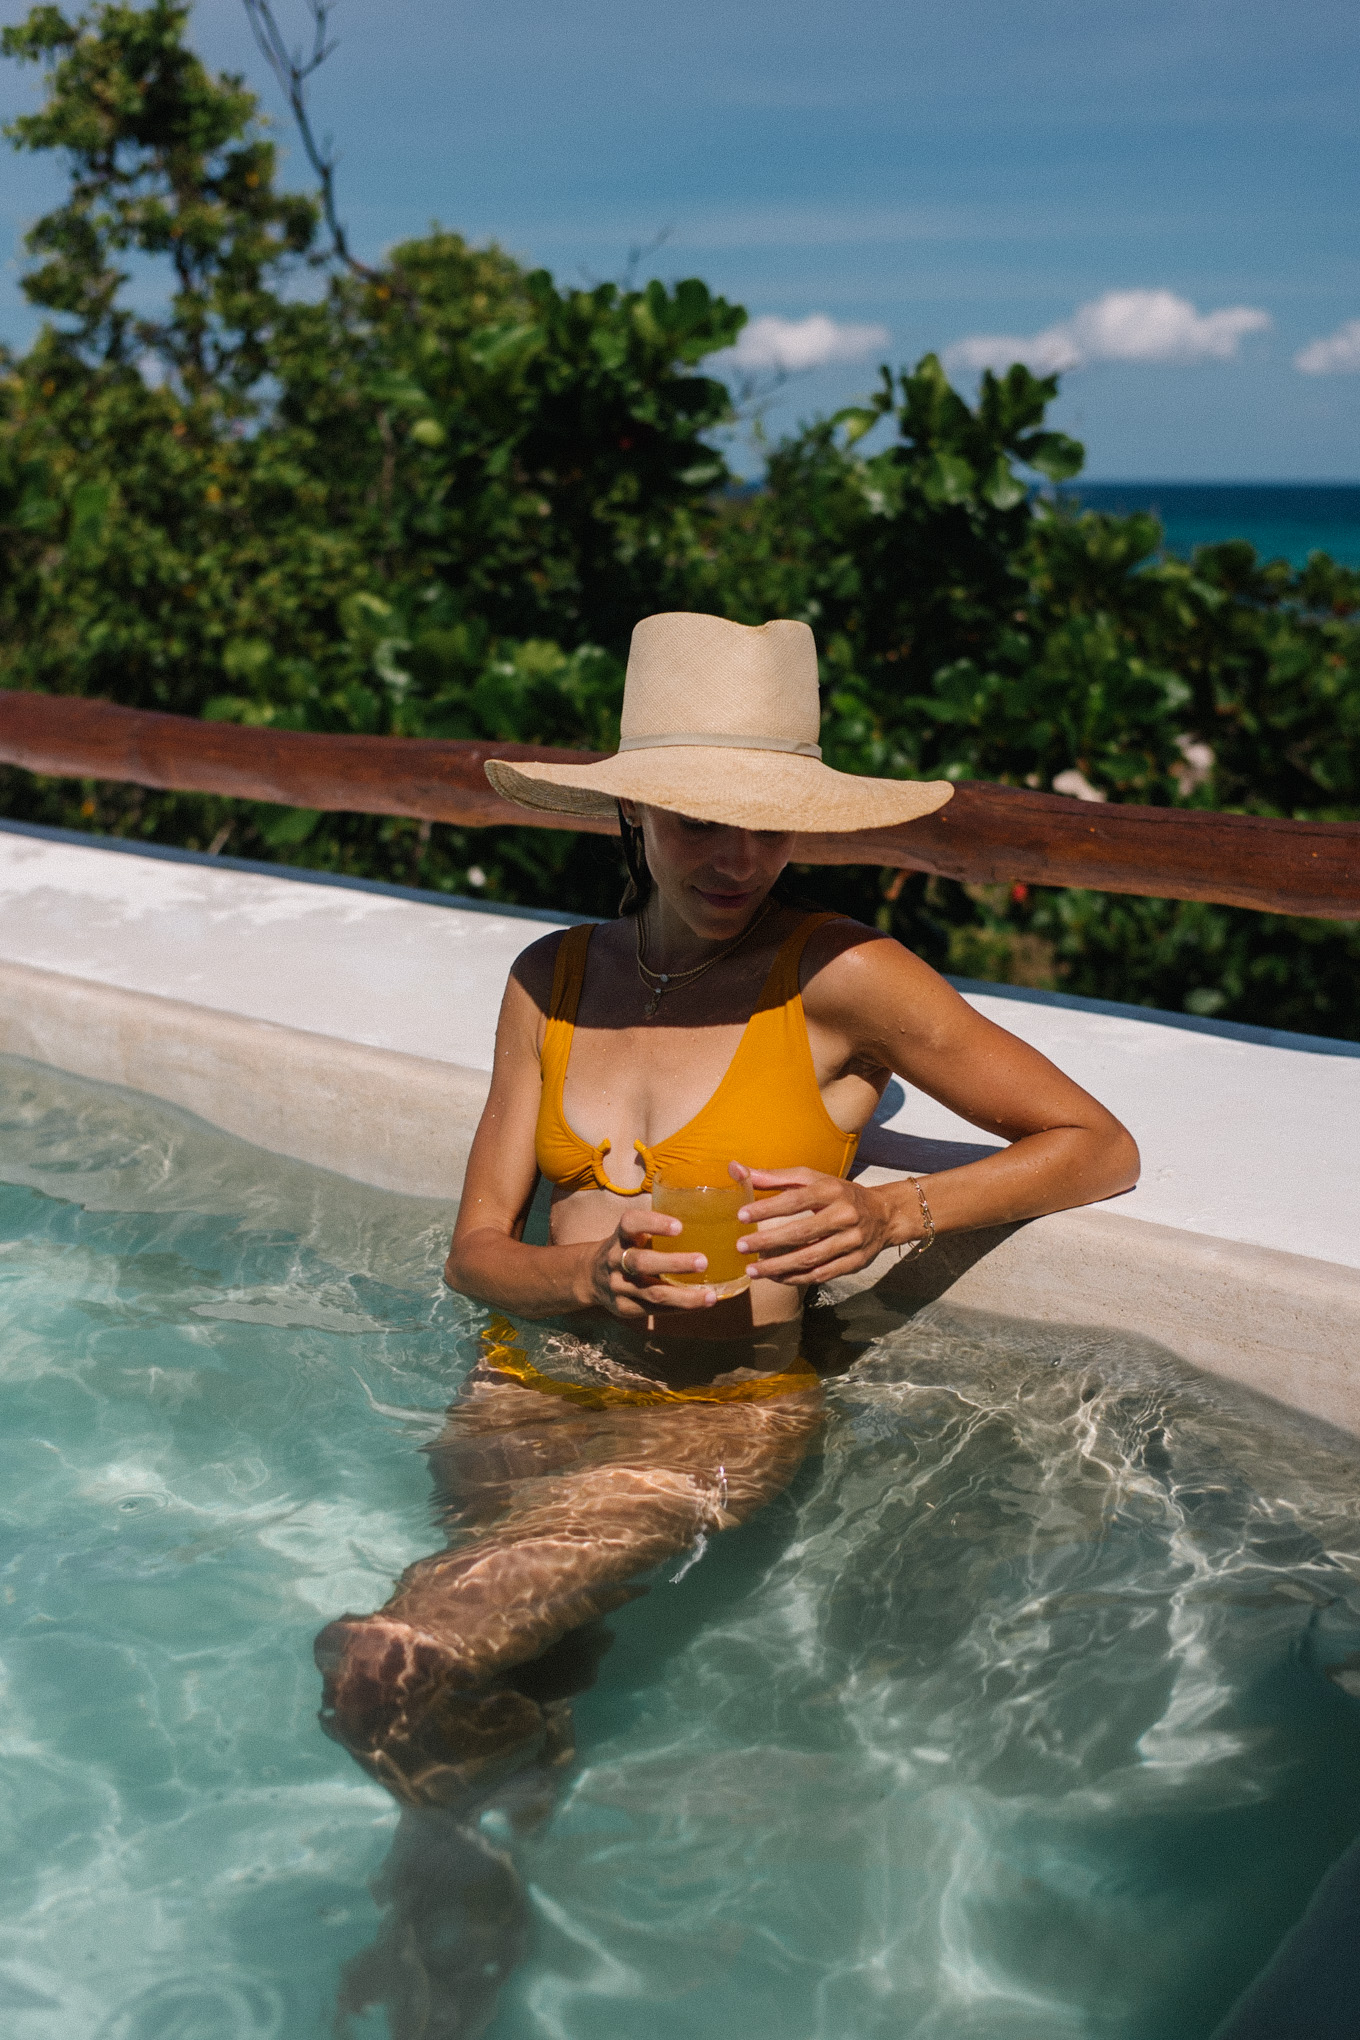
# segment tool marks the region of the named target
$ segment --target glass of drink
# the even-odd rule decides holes
[[[666,1283],[685,1286],[700,1285],[714,1288],[720,1298],[736,1295],[749,1288],[748,1262],[758,1257],[737,1254],[736,1242],[755,1228],[738,1220],[737,1213],[751,1200],[750,1188],[741,1184],[674,1186],[656,1177],[650,1198],[655,1211],[682,1220],[680,1235],[652,1235],[650,1243],[653,1250],[665,1253],[702,1253],[709,1264],[704,1272],[669,1273],[660,1278]]]

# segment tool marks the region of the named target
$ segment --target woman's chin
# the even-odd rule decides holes
[[[742,892],[711,891],[691,884],[685,895],[686,917],[693,929],[711,939],[736,933],[746,925],[768,896],[769,887],[757,886]]]

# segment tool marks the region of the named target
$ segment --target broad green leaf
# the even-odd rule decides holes
[[[879,423],[883,411],[861,406],[848,406],[834,413],[830,423],[844,428],[844,442],[847,448],[853,446]]]
[[[928,501],[956,505],[969,501],[976,486],[976,474],[970,463],[957,454],[939,452],[930,456],[923,462],[921,470],[921,489]]]
[[[473,362],[484,370],[497,371],[529,352],[536,343],[541,344],[543,336],[539,325],[519,322],[489,328],[476,335],[469,345],[468,352]],[[429,401],[422,391],[422,402]]]
[[[1054,482],[1069,480],[1080,472],[1085,460],[1085,450],[1081,443],[1059,432],[1047,431],[1028,434],[1016,442],[1016,456]]]
[[[1009,511],[1025,500],[1027,492],[1023,484],[1017,479],[1004,456],[999,453],[980,486],[978,493],[997,510]]]
[[[391,409],[406,410],[415,409],[426,410],[430,401],[427,391],[409,377],[396,373],[376,374],[366,385],[365,394],[375,403]]]

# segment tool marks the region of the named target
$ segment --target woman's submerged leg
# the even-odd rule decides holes
[[[322,1723],[403,1805],[391,1853],[374,1890],[385,1917],[374,1943],[345,1967],[337,2008],[338,2032],[371,2007],[385,2006],[393,2040],[475,2040],[493,2017],[500,1986],[525,1949],[529,1904],[510,1855],[483,1827],[489,1811],[522,1830],[547,1816],[572,1745],[571,1699],[591,1685],[610,1638],[598,1616],[634,1596],[637,1576],[692,1547],[700,1534],[744,1521],[790,1480],[821,1423],[821,1397],[815,1387],[767,1401],[592,1407],[541,1392],[485,1365],[476,1370],[429,1452],[439,1515],[450,1536],[449,1548],[410,1567],[385,1608],[368,1617],[342,1616],[317,1638],[317,1660],[326,1678]]]
[[[454,1807],[525,1764],[551,1767],[571,1754],[569,1708],[556,1671],[544,1686],[534,1660],[635,1595],[637,1577],[693,1547],[699,1537],[744,1522],[788,1483],[820,1424],[821,1398],[815,1389],[749,1402],[675,1401],[649,1407],[583,1407],[528,1388],[483,1365],[476,1370],[430,1454],[451,1545],[409,1567],[386,1606],[371,1617],[341,1616],[318,1636],[315,1654],[325,1682],[322,1724],[405,1804]]]

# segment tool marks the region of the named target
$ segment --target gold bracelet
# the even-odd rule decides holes
[[[924,1234],[915,1241],[903,1242],[899,1249],[899,1260],[909,1252],[915,1255],[923,1254],[935,1243],[936,1230],[920,1179],[910,1179],[918,1197],[925,1228]]]

